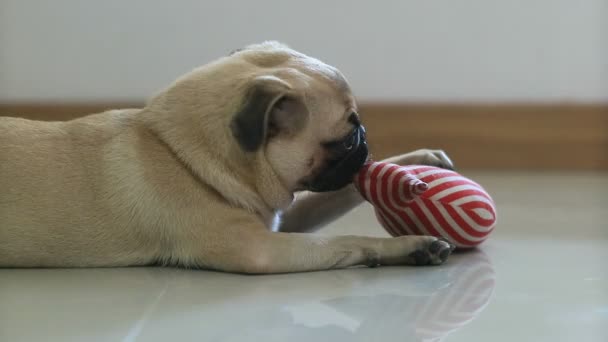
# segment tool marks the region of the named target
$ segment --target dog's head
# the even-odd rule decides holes
[[[265,42],[240,49],[223,58],[199,68],[181,78],[167,90],[152,100],[151,106],[172,112],[171,120],[181,127],[171,140],[184,140],[183,136],[196,136],[197,144],[213,150],[227,160],[230,169],[245,169],[252,174],[258,188],[268,186],[270,177],[281,184],[281,188],[292,193],[300,190],[323,191],[337,190],[347,185],[368,158],[365,130],[360,122],[356,104],[347,81],[337,69],[276,42]],[[188,146],[182,147],[193,151],[184,154],[194,164],[198,153]]]
[[[246,47],[232,54],[231,58],[239,59],[260,67],[260,72],[247,83],[247,89],[240,108],[235,114],[230,125],[233,136],[245,152],[252,153],[263,150],[268,161],[288,188],[292,190],[331,191],[340,189],[350,183],[354,175],[368,158],[365,130],[360,121],[355,101],[346,80],[338,70],[319,61],[273,42]]]

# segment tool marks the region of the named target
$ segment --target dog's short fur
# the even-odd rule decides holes
[[[0,267],[93,267],[162,264],[250,273],[294,272],[346,267],[354,265],[441,264],[452,250],[449,244],[432,237],[375,238],[352,236],[328,237],[302,233],[317,229],[360,203],[362,199],[349,181],[367,156],[365,136],[348,83],[338,70],[276,42],[267,42],[246,47],[188,73],[152,99],[141,109],[113,110],[65,122],[40,122],[4,117],[0,118]],[[398,164],[421,163],[451,167],[449,160],[442,151],[421,150],[390,159]],[[292,204],[295,193],[300,193],[296,202]],[[276,217],[283,212],[281,223]]]

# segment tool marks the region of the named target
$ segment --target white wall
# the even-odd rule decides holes
[[[608,101],[608,0],[449,0],[341,1],[323,0],[278,1],[116,0],[0,0],[0,101],[28,100],[140,100],[150,95],[184,72],[248,43],[269,39],[277,39],[340,68],[348,77],[360,99],[375,101],[387,100],[484,101],[526,100],[541,101],[567,100],[584,101]]]

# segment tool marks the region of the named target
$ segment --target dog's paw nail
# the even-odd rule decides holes
[[[437,240],[442,241],[448,244],[450,249],[450,251],[454,251],[456,247],[456,245],[450,241],[442,237],[441,237]]]

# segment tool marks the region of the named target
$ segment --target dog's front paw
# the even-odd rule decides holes
[[[418,249],[409,254],[409,264],[418,266],[431,265],[439,265],[444,263],[455,248],[456,246],[446,240],[440,239],[432,238],[427,242],[425,243]]]
[[[414,165],[412,164],[433,166],[451,170],[455,169],[453,162],[443,150],[421,149],[406,154],[392,157],[383,161],[393,163],[400,165]]]
[[[450,170],[454,170],[455,168],[453,163],[446,153],[442,150],[431,150],[425,149],[418,151],[421,159],[419,163],[423,165],[433,166],[442,168]]]

